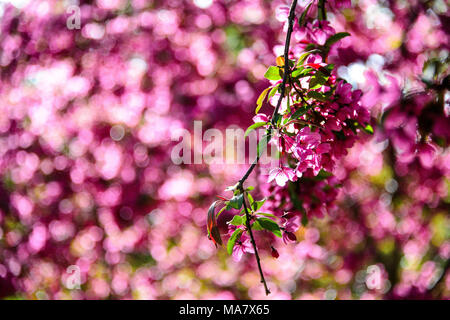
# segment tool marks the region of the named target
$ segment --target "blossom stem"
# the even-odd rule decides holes
[[[246,226],[248,230],[251,240],[252,245],[254,250],[258,268],[260,274],[261,280],[264,286],[266,295],[270,295],[270,291],[265,280],[263,272],[261,265],[260,259],[257,248],[256,244],[251,227],[250,220],[251,219],[248,208],[246,203],[246,199],[245,192],[242,186],[241,187],[241,191],[244,195],[244,197],[243,204],[246,216]]]

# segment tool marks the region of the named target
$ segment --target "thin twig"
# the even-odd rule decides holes
[[[244,195],[243,204],[246,216],[246,226],[249,232],[253,248],[254,248],[257,264],[262,282],[264,286],[266,295],[270,295],[270,291],[265,280],[261,265],[260,258],[258,253],[256,244],[250,222],[251,217],[249,213],[249,211],[247,207],[246,200],[245,192],[241,184],[241,191]]]
[[[295,85],[291,76],[289,76],[289,81],[291,85],[291,86],[297,93],[305,104],[307,104],[307,102],[304,97],[302,92],[298,90],[298,89]]]
[[[272,125],[275,125],[276,117],[277,114],[285,94],[286,86],[290,73],[289,62],[289,53],[290,41],[293,28],[293,25],[295,17],[295,9],[297,4],[297,0],[293,0],[290,10],[288,20],[288,28],[287,32],[285,45],[284,50],[284,72],[282,82],[280,87],[281,87],[280,97],[277,104],[272,116]]]
[[[289,64],[289,60],[288,56],[289,52],[290,42],[295,16],[295,9],[297,4],[297,0],[293,0],[290,10],[289,14],[288,27],[284,51],[284,57],[285,61],[284,66],[284,72],[282,82],[280,85],[281,92],[275,109],[272,115],[271,122],[272,127],[269,127],[266,132],[267,136],[267,141],[269,141],[272,133],[272,129],[276,124],[276,116],[281,105],[282,100],[285,96],[286,86],[290,73]],[[256,166],[260,158],[260,153],[258,153],[256,158],[243,177],[239,182],[237,186],[242,186]]]
[[[289,52],[290,42],[295,16],[295,9],[297,4],[297,0],[293,0],[290,9],[288,20],[288,27],[284,51],[284,70],[282,82],[280,86],[281,89],[279,98],[275,109],[272,115],[271,126],[266,130],[267,137],[267,141],[270,141],[272,131],[272,127],[275,127],[279,108],[286,92],[286,85],[290,76],[289,59]],[[245,196],[245,191],[243,187],[244,183],[256,166],[260,158],[260,154],[259,150],[256,158],[243,177],[237,184],[237,188],[243,193],[244,199],[243,203],[246,216],[246,225],[249,232],[257,263],[261,279],[265,289],[266,295],[270,295],[270,291],[265,280],[261,265],[259,256],[256,244],[251,227],[250,220],[250,215],[247,206]]]

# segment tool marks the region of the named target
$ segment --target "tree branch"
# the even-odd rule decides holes
[[[267,129],[266,133],[268,137],[267,141],[269,141],[271,136],[272,131],[272,127],[275,127],[278,111],[281,105],[282,99],[284,98],[286,91],[286,85],[290,76],[289,61],[288,55],[289,53],[290,42],[295,16],[295,9],[297,4],[297,0],[293,0],[290,9],[288,20],[288,28],[287,32],[285,45],[284,50],[284,57],[285,61],[284,66],[284,70],[282,82],[280,85],[280,96],[277,102],[276,107],[272,115],[271,122],[271,127]],[[243,177],[238,183],[238,187],[242,187],[243,184],[249,176],[256,166],[260,158],[260,153],[258,153],[256,158]]]
[[[243,204],[246,216],[246,226],[248,230],[251,240],[252,245],[254,250],[258,268],[260,274],[261,280],[264,286],[266,295],[270,295],[270,291],[265,280],[260,261],[259,255],[258,253],[256,244],[251,227],[250,221],[251,217],[248,210],[246,202],[246,197],[245,192],[241,184],[241,191],[243,194]]]
[[[272,128],[276,126],[276,123],[280,106],[283,99],[286,93],[286,86],[287,82],[290,77],[289,58],[289,52],[290,42],[295,16],[295,9],[297,4],[297,0],[293,0],[290,9],[288,20],[288,27],[284,50],[284,70],[282,82],[280,86],[280,95],[275,109],[272,115],[271,126],[266,130],[267,138],[267,142],[271,140]],[[259,256],[256,244],[251,227],[250,220],[251,217],[246,203],[245,191],[243,185],[256,166],[260,158],[260,150],[259,150],[256,158],[243,177],[238,183],[237,187],[243,194],[244,199],[243,203],[246,216],[246,225],[249,232],[257,263],[261,279],[265,289],[266,295],[270,295],[270,291],[265,280],[261,265]]]

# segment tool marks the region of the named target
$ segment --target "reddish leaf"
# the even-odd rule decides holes
[[[217,248],[218,245],[222,245],[222,241],[217,223],[215,214],[215,210],[218,204],[219,204],[223,201],[218,200],[213,203],[210,207],[208,211],[207,222],[208,238],[214,243]]]
[[[322,68],[322,66],[318,64],[314,63],[307,63],[306,66],[309,66],[317,70],[320,70],[318,69]]]

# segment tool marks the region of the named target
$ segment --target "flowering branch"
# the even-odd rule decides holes
[[[318,20],[306,23],[308,12],[312,2],[306,7],[296,23],[295,11],[298,0],[293,0],[290,7],[281,7],[282,20],[287,22],[287,31],[283,56],[277,57],[275,66],[270,66],[264,76],[273,83],[261,93],[256,103],[254,122],[246,131],[245,136],[252,130],[261,127],[266,127],[265,135],[258,145],[257,156],[241,179],[233,186],[225,189],[234,193],[231,199],[221,197],[222,201],[215,201],[208,212],[208,236],[217,246],[222,244],[216,219],[222,211],[233,208],[241,211],[229,221],[227,251],[238,262],[244,253],[254,253],[266,295],[270,294],[261,265],[260,258],[253,231],[263,230],[270,232],[287,243],[297,241],[295,233],[300,228],[300,215],[302,215],[301,223],[306,224],[312,211],[323,207],[330,198],[323,189],[324,184],[316,183],[317,192],[312,194],[322,195],[323,199],[308,197],[308,192],[301,191],[299,181],[304,174],[304,181],[322,181],[332,176],[331,170],[335,159],[343,155],[343,149],[352,145],[358,130],[372,131],[368,123],[369,113],[359,105],[360,92],[352,90],[352,86],[337,78],[333,64],[325,63],[332,45],[350,35],[346,32],[336,33],[326,20],[325,1],[320,1],[318,7],[319,12]],[[282,206],[290,206],[285,210],[277,208],[272,212],[259,212],[266,199],[255,201],[250,192],[253,187],[244,188],[244,184],[259,162],[263,150],[270,141],[274,142],[280,153],[280,164],[270,170],[268,182],[275,181],[278,187],[277,191],[287,194]],[[271,117],[258,113],[266,97],[270,98],[275,97],[276,103]],[[293,57],[289,58],[291,37],[294,29],[305,37],[292,52]],[[226,205],[215,215],[215,209],[220,202]],[[272,256],[277,259],[279,255],[275,248],[271,246]],[[289,195],[281,188],[285,187],[289,180]],[[323,200],[323,206],[316,205]],[[281,157],[286,158],[285,165]]]
[[[288,20],[288,27],[285,44],[284,51],[284,59],[285,61],[284,66],[284,70],[282,82],[279,87],[280,89],[280,95],[276,107],[272,113],[271,122],[271,127],[270,125],[266,132],[267,137],[266,141],[270,141],[272,131],[272,127],[275,127],[278,113],[282,101],[285,95],[286,91],[286,86],[287,82],[290,77],[290,72],[289,63],[285,63],[290,59],[288,58],[290,43],[291,35],[293,30],[293,26],[295,18],[295,9],[297,4],[297,0],[293,0],[290,8]],[[261,152],[258,152],[255,160],[241,179],[238,183],[238,188],[242,189],[244,183],[256,166],[260,158]]]
[[[264,286],[266,295],[270,295],[270,291],[265,280],[257,248],[253,233],[250,222],[251,218],[246,202],[245,196],[244,194],[244,199],[243,204],[245,212],[246,220],[246,226],[250,236],[252,245],[254,250],[258,268],[260,274],[261,280]],[[241,192],[243,193],[245,192],[241,184],[240,186]]]
[[[297,4],[297,0],[293,0],[290,8],[288,22],[288,27],[284,50],[284,68],[283,79],[280,88],[280,96],[272,115],[271,126],[266,130],[267,140],[265,141],[270,141],[272,131],[272,127],[275,127],[279,109],[282,101],[285,95],[287,82],[290,77],[289,59],[288,57],[291,37],[295,16],[295,9]],[[261,279],[265,289],[266,295],[270,295],[270,291],[267,285],[261,265],[260,260],[250,221],[250,215],[246,204],[245,195],[243,203],[246,217],[246,224],[251,240]],[[243,186],[244,183],[256,166],[260,158],[261,152],[258,152],[255,160],[242,178],[238,183],[237,188],[243,193],[245,192]]]

